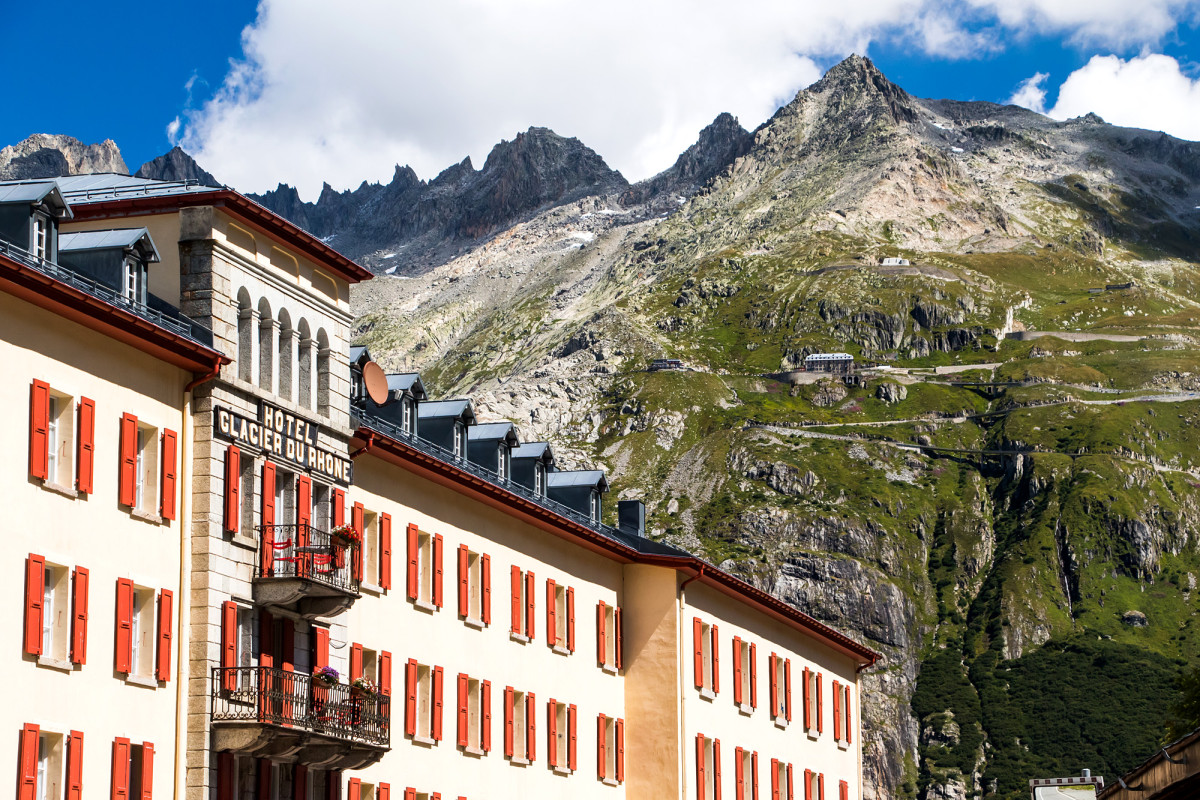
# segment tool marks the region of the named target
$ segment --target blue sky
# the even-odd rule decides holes
[[[601,7],[556,0],[438,0],[363,0],[348,14],[321,0],[210,1],[202,7],[179,3],[59,3],[54,41],[8,36],[1,56],[10,74],[40,72],[47,80],[10,83],[9,112],[0,119],[0,144],[12,144],[35,132],[70,134],[88,143],[114,138],[131,170],[179,142],[221,179],[249,192],[286,180],[311,199],[326,179],[338,189],[390,177],[394,163],[411,163],[425,179],[469,154],[478,168],[493,143],[534,124],[582,139],[633,180],[665,168],[715,114],[729,109],[750,129],[846,53],[865,51],[892,81],[919,96],[1008,102],[1024,82],[1041,75],[1020,97],[1023,103],[1060,118],[1093,109],[1111,121],[1169,131],[1200,140],[1200,0],[842,0],[835,11],[809,0],[746,0],[732,16],[725,0],[615,0]],[[47,6],[21,4],[5,10],[10,32],[45,29]]]

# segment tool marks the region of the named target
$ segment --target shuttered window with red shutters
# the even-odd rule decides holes
[[[330,633],[327,628],[316,627],[314,630],[313,658],[314,668],[320,668],[329,665],[329,651]]]
[[[843,713],[845,718],[843,723],[844,739],[848,745],[853,742],[852,729],[853,716],[851,702],[851,690],[849,684],[843,687],[844,696],[843,701]]]
[[[307,544],[308,533],[306,529],[311,523],[312,513],[312,482],[309,476],[302,475],[297,477],[296,488],[296,515],[298,544]]]
[[[232,444],[227,447],[224,468],[224,486],[223,519],[224,531],[237,534],[240,528],[240,492],[241,458],[240,448]]]
[[[568,733],[567,746],[567,766],[573,773],[577,768],[577,706],[573,704],[569,704],[567,710]]]
[[[378,681],[380,693],[385,696],[390,697],[392,685],[392,654],[388,651],[381,651],[379,655],[378,668]]]
[[[622,607],[618,606],[614,610],[614,620],[616,633],[615,654],[616,668],[619,670],[623,669],[623,628]]]
[[[834,740],[838,742],[842,741],[842,698],[841,685],[840,681],[834,680],[832,684],[833,716],[833,728]]]
[[[849,786],[847,781],[841,780],[839,783],[839,800],[849,800]]]
[[[121,505],[133,508],[136,502],[136,486],[138,478],[136,471],[136,466],[138,438],[138,420],[136,416],[127,413],[122,415],[119,431],[119,463],[118,486],[118,500]]]
[[[25,653],[36,656],[42,654],[42,645],[45,581],[45,557],[31,553],[26,560],[26,578],[25,583],[23,644]]]
[[[458,614],[460,618],[470,618],[470,612],[470,552],[465,544],[459,546],[457,554],[458,576]]]
[[[525,697],[526,703],[525,715],[526,727],[526,760],[532,764],[536,759],[536,695],[532,692],[528,692]]]
[[[92,494],[94,490],[94,450],[96,413],[94,400],[86,397],[81,397],[79,405],[79,431],[77,445],[77,489],[82,493]]]
[[[379,546],[380,550],[379,573],[379,586],[386,591],[392,589],[392,520],[390,514],[381,513],[379,519]]]
[[[708,800],[707,793],[707,780],[708,770],[706,762],[707,750],[705,742],[705,738],[703,734],[697,734],[695,759],[696,763],[696,774],[697,800]]]
[[[491,603],[490,556],[486,553],[480,555],[481,608],[481,621],[486,625],[490,625],[491,619]]]
[[[504,756],[510,758],[514,757],[515,735],[515,721],[514,717],[515,705],[515,694],[512,686],[507,686],[504,692]]]
[[[602,600],[597,603],[597,647],[598,661],[601,667],[606,666],[609,660],[608,655],[607,620],[607,604]]]
[[[469,701],[469,677],[464,673],[459,673],[457,680],[457,745],[465,748],[470,746],[469,713],[468,705]]]
[[[177,470],[177,435],[175,431],[167,429],[162,434],[162,469],[160,513],[163,518],[169,520],[176,520]]]
[[[35,380],[31,383],[29,472],[31,477],[48,481],[50,392],[48,384],[39,380]]]
[[[21,730],[18,760],[19,764],[18,773],[18,785],[17,796],[18,800],[37,800],[38,768],[39,754],[40,728],[37,724],[26,723]]]
[[[141,773],[140,780],[141,796],[132,800],[153,800],[154,746],[152,742],[144,742],[141,746]]]
[[[122,578],[117,581],[116,599],[114,665],[116,672],[131,674],[133,669],[132,658],[132,627],[134,608],[134,583],[128,579]]]
[[[547,641],[548,646],[553,647],[558,644],[558,614],[557,583],[552,579],[547,579],[546,586],[546,619]]]
[[[356,777],[349,778],[347,789],[347,800],[361,800],[361,779]],[[259,799],[269,798],[269,789],[267,793],[260,793]]]
[[[566,591],[566,646],[569,651],[574,653],[575,649],[575,595],[573,587],[568,587]]]
[[[604,780],[607,776],[607,719],[605,715],[599,714],[597,720],[597,775],[600,780]]]
[[[352,574],[355,581],[362,582],[364,575],[364,554],[366,538],[365,533],[365,509],[362,503],[356,502],[352,505],[351,525],[357,536],[358,541],[364,544],[352,549],[351,560]]]
[[[815,718],[815,711],[816,699],[814,696],[814,683],[812,674],[809,668],[806,667],[803,672],[803,685],[802,700],[804,707],[804,727],[806,731],[814,729],[816,725]]]
[[[111,800],[132,800],[129,796],[130,772],[130,740],[126,738],[118,738],[114,740],[112,752],[111,791],[110,796]]]
[[[616,722],[616,744],[617,748],[616,765],[616,781],[623,782],[625,774],[624,753],[624,722],[623,718],[618,718]]]
[[[390,783],[380,783],[378,787],[378,800],[390,800]]]
[[[66,758],[66,800],[82,800],[83,746],[83,732],[71,730],[67,739]]]
[[[351,682],[356,680],[363,676],[363,647],[360,643],[354,642],[352,646],[349,663],[349,678]]]
[[[406,664],[405,677],[406,694],[405,701],[405,735],[415,736],[417,732],[417,709],[418,677],[418,665],[415,659],[409,659]]]
[[[406,587],[408,599],[416,601],[419,597],[420,590],[419,577],[419,550],[420,544],[419,539],[420,533],[417,525],[410,523],[407,527],[407,564]]]
[[[481,749],[486,753],[491,751],[491,682],[485,680],[481,682],[481,690],[480,702],[481,710],[480,733]]]
[[[331,519],[332,527],[339,527],[345,524],[345,490],[336,487],[331,490]]]
[[[274,547],[276,540],[276,486],[277,472],[276,465],[268,460],[264,460],[261,475],[261,506],[260,521],[262,530],[261,561],[261,572],[264,577],[271,577],[274,573]]]
[[[171,669],[171,656],[173,633],[173,592],[164,588],[159,594],[158,617],[158,632],[156,654],[156,665],[155,672],[157,680],[163,682],[169,681]]]
[[[76,567],[73,574],[72,599],[72,625],[70,655],[72,663],[80,665],[86,664],[87,645],[88,603],[90,573],[86,568]]]
[[[743,704],[744,700],[743,682],[745,671],[743,667],[743,643],[740,637],[734,636],[732,640],[733,650],[733,678],[734,702],[739,705]]]
[[[558,709],[560,704],[552,697],[547,702],[547,762],[549,767],[553,769],[559,766],[558,725]]]
[[[433,605],[438,608],[442,608],[444,604],[443,587],[443,551],[444,543],[442,534],[435,534],[432,541],[433,561],[432,587],[431,589]]]
[[[434,741],[440,741],[443,737],[443,691],[444,671],[442,666],[434,666],[432,677],[433,716],[431,728],[431,736]]]
[[[749,647],[749,700],[751,708],[757,709],[757,666],[756,643],[751,643]]]
[[[525,636],[531,641],[535,639],[536,614],[535,603],[535,576],[532,570],[525,573],[525,602],[526,606],[525,611]]]
[[[233,668],[237,667],[237,656],[238,616],[236,603],[232,601],[226,601],[222,603],[221,648],[221,666],[223,670],[222,689],[229,691],[236,689],[238,681],[236,673]]]
[[[816,687],[815,691],[816,703],[816,726],[818,733],[823,732],[823,673],[817,672],[815,679]]]
[[[785,717],[788,722],[792,721],[792,704],[791,663],[790,659],[785,659],[784,664],[784,679],[785,701]]]

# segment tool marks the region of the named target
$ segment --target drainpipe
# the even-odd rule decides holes
[[[375,436],[374,433],[369,433],[366,441],[363,447],[350,454],[350,458],[354,459],[370,451],[372,448]]]
[[[192,412],[193,389],[216,378],[221,366],[228,361],[221,357],[210,371],[188,383],[183,389],[182,428],[179,444],[179,484],[181,488],[179,513],[180,563],[178,590],[176,632],[174,640],[177,662],[176,688],[177,704],[175,727],[175,776],[174,799],[181,800],[185,797],[187,772],[186,760],[187,740],[188,693],[190,678],[190,559],[192,528],[191,512],[192,498],[192,468],[190,444],[194,439],[194,428]]]

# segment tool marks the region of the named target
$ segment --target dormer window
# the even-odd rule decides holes
[[[456,421],[454,425],[453,440],[453,453],[456,458],[465,458],[467,441],[467,432],[465,424],[460,421]]]
[[[48,219],[43,215],[36,212],[33,216],[33,227],[32,248],[34,256],[44,259],[49,259],[49,234],[50,224]]]
[[[145,304],[146,300],[146,265],[138,259],[133,257],[125,257],[123,267],[124,276],[123,285],[123,294],[126,299],[132,302]]]
[[[497,470],[500,480],[507,480],[509,476],[509,449],[505,444],[501,443],[498,447],[498,458],[497,462],[498,466]]]
[[[534,494],[540,496],[545,496],[546,492],[546,468],[543,463],[539,462],[534,464]]]
[[[600,495],[598,491],[593,490],[590,495],[590,519],[595,522],[600,522],[601,510]]]
[[[412,399],[406,397],[402,399],[402,430],[409,434],[413,433],[413,403]]]

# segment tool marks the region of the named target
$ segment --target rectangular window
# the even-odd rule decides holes
[[[505,755],[515,762],[522,763],[532,763],[536,756],[536,697],[534,693],[518,691],[506,686],[505,695]]]
[[[804,800],[824,800],[824,774],[805,769],[804,774]]]
[[[839,744],[844,747],[850,744],[853,738],[851,731],[853,716],[851,709],[851,691],[849,685],[843,685],[836,681],[833,683],[834,699],[835,729],[836,738]]]
[[[331,507],[330,502],[331,494],[329,485],[313,482],[312,487],[311,525],[319,530],[328,531],[331,527]]]
[[[623,668],[623,648],[622,613],[620,607],[610,605],[600,600],[597,606],[597,644],[598,660],[601,667],[610,672],[616,672]]]
[[[406,433],[413,433],[413,428],[412,424],[413,420],[413,401],[406,397],[401,401],[402,421],[402,430]]]
[[[40,731],[38,739],[37,768],[37,781],[36,796],[37,800],[59,800],[63,795],[62,780],[65,757],[64,750],[64,737],[60,734],[44,731]]]
[[[364,566],[364,579],[377,586],[381,584],[379,567],[380,563],[379,554],[379,514],[375,512],[364,509],[362,513],[363,527],[362,557]]]
[[[768,665],[770,684],[770,693],[771,715],[777,725],[784,728],[791,719],[792,710],[791,693],[791,679],[790,660],[772,653],[769,659]]]
[[[577,766],[576,736],[577,710],[575,706],[557,701],[552,698],[547,702],[547,758],[550,767],[560,772],[573,772]]]
[[[735,751],[736,791],[736,800],[756,800],[758,796],[757,771],[757,753],[738,747]]]
[[[443,538],[440,534],[432,534],[421,530],[414,524],[409,524],[407,537],[408,555],[407,593],[409,599],[413,601],[420,607],[430,610],[441,607],[443,603],[442,590],[442,560]]]
[[[65,663],[69,655],[69,629],[71,616],[68,599],[70,570],[66,567],[47,563],[43,569],[41,639],[41,657]]]
[[[145,291],[146,287],[146,270],[144,265],[139,259],[131,258],[126,258],[123,265],[124,273],[123,295],[127,300],[137,303],[146,303]]]
[[[459,616],[472,626],[479,627],[490,624],[490,556],[470,550],[464,545],[460,545],[458,553],[459,585]]]
[[[539,496],[545,496],[546,477],[546,469],[544,463],[538,462],[534,466],[534,493]]]
[[[49,222],[43,215],[35,213],[33,216],[33,254],[37,257],[43,259],[49,259]]]
[[[770,768],[771,772],[770,778],[771,782],[771,800],[794,800],[793,795],[792,767],[790,763],[772,759]]]
[[[442,691],[443,667],[423,665],[410,658],[406,668],[406,695],[405,716],[406,734],[412,736],[419,741],[431,743],[442,739]]]
[[[466,752],[476,755],[486,754],[491,748],[491,723],[490,682],[472,678],[461,672],[458,676],[458,743]]]
[[[133,602],[131,622],[131,655],[132,675],[149,676],[153,673],[155,624],[154,620],[155,592],[151,589],[135,586],[133,592]]]
[[[139,422],[137,426],[134,474],[134,509],[143,513],[157,516],[160,509],[158,491],[159,463],[158,459],[159,445],[158,428],[144,425]]]
[[[608,717],[602,714],[598,716],[597,737],[597,757],[598,773],[601,780],[609,784],[622,783],[624,778],[624,719]]]
[[[697,768],[697,800],[718,800],[721,791],[720,756],[720,743],[719,739],[708,738],[699,733],[697,740],[696,760]]]
[[[59,412],[61,403],[58,397],[51,395],[49,399],[49,409],[47,433],[48,456],[47,465],[47,474],[52,478],[54,483],[62,483],[58,480],[60,463],[59,438]]]
[[[719,626],[703,622],[696,616],[693,620],[694,676],[694,684],[703,697],[713,698],[719,691],[719,658],[718,635]]]
[[[460,422],[455,422],[453,432],[453,454],[456,459],[460,459],[464,457],[466,450],[467,433],[466,426]]]
[[[43,442],[45,462],[44,480],[49,484],[59,487],[75,488],[74,459],[75,419],[73,398],[47,387],[45,387],[45,436]]]
[[[734,688],[734,700],[742,712],[749,713],[757,706],[756,665],[756,643],[745,642],[739,637],[734,636],[733,640]]]
[[[535,591],[535,575],[533,571],[523,571],[514,564],[511,569],[511,624],[510,631],[513,638],[522,642],[532,641],[535,637],[536,610]]]
[[[547,607],[547,644],[557,652],[565,654],[574,652],[574,589],[561,585],[550,579],[547,583],[546,603]]]
[[[804,724],[806,732],[813,736],[819,735],[823,730],[823,675],[819,672],[805,668],[803,675],[803,684]]]

